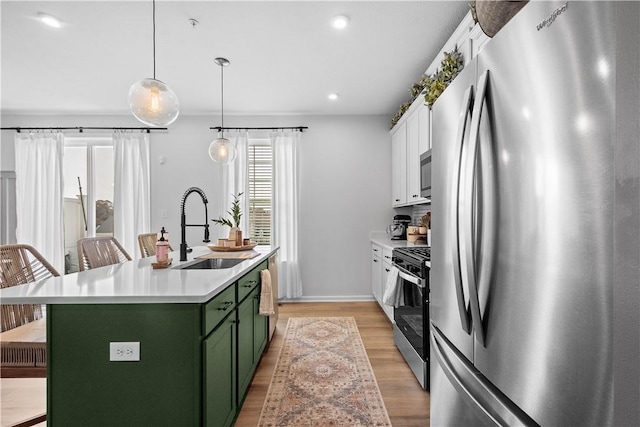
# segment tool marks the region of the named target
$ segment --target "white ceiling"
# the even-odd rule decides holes
[[[168,84],[179,97],[181,114],[212,114],[220,112],[220,68],[212,61],[219,56],[228,58],[231,63],[225,70],[225,114],[394,114],[401,103],[409,99],[409,87],[420,78],[469,9],[468,1],[158,1],[156,5],[156,78]],[[113,114],[128,113],[127,96],[129,88],[136,81],[153,75],[152,34],[152,1],[7,1],[1,3],[1,107],[4,114]],[[63,29],[47,28],[34,18],[39,11],[51,14],[63,21]],[[339,32],[329,25],[330,18],[339,14],[348,15],[351,25]],[[339,101],[328,101],[327,94],[338,91]],[[193,29],[188,23],[189,17],[198,20],[200,25]]]

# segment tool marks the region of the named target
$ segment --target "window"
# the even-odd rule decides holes
[[[90,138],[84,137],[66,137],[65,141],[63,167],[64,191],[64,204],[65,272],[73,272],[78,270],[77,252],[77,241],[84,237],[106,235],[113,235],[114,164],[113,142],[111,137]]]
[[[260,244],[271,244],[272,192],[272,148],[268,139],[256,139],[249,140],[248,151],[248,183],[249,235],[251,241]]]

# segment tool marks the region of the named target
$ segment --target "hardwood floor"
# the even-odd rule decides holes
[[[393,425],[405,427],[429,425],[430,402],[429,394],[422,389],[394,344],[391,325],[386,316],[375,302],[349,302],[347,303],[294,303],[282,304],[279,308],[279,319],[274,337],[258,368],[241,411],[235,425],[239,427],[253,427],[257,425],[262,407],[282,343],[283,336],[289,317],[354,317],[360,333],[390,418]]]
[[[11,426],[46,412],[46,378],[2,378],[0,381],[0,427]],[[46,422],[37,424],[38,427],[46,427]]]
[[[284,304],[279,307],[279,319],[274,337],[258,368],[241,411],[235,425],[239,427],[253,427],[257,425],[262,407],[282,343],[283,336],[289,317],[355,317],[360,333],[393,426],[429,426],[430,401],[429,394],[422,389],[393,343],[392,328],[386,316],[375,302],[351,302],[349,303],[292,303]],[[0,419],[0,425],[5,426],[37,414],[46,411],[46,379],[2,379],[0,387],[2,388]],[[44,427],[47,423],[37,424]]]

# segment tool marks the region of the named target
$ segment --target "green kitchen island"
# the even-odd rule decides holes
[[[261,288],[260,271],[268,267],[269,257],[277,252],[277,247],[259,246],[254,249],[260,254],[227,269],[179,269],[211,251],[205,247],[195,248],[184,263],[177,262],[178,252],[170,253],[174,263],[168,269],[152,269],[153,257],[95,269],[1,290],[0,297],[3,304],[47,304],[47,426],[228,426],[234,423],[268,339],[268,318],[258,313]]]

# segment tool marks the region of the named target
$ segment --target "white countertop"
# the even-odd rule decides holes
[[[187,261],[179,262],[179,251],[170,252],[169,257],[173,259],[172,265],[165,269],[153,269],[151,265],[155,260],[155,256],[52,278],[28,284],[0,289],[0,303],[5,304],[125,304],[150,303],[202,303],[209,300],[277,251],[279,247],[267,246],[258,246],[253,249],[260,255],[244,261],[233,267],[226,269],[198,270],[184,270],[172,268],[191,261],[196,257],[212,252],[206,247],[193,247],[193,252],[187,255]]]
[[[422,243],[418,244],[413,243],[406,240],[392,240],[389,235],[384,232],[370,232],[370,238],[371,242],[390,249],[404,247],[423,247],[428,245]]]

